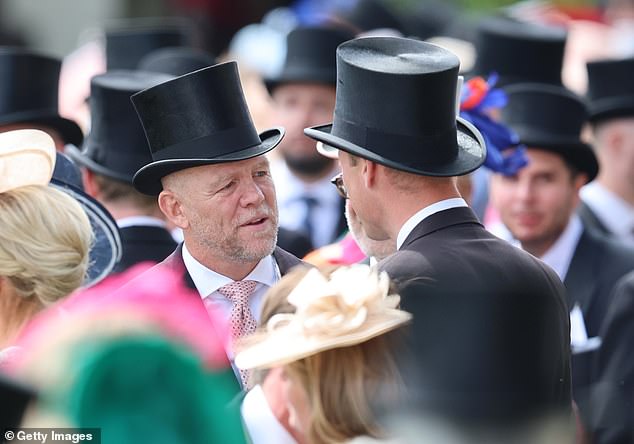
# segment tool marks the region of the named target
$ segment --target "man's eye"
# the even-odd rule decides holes
[[[269,172],[265,170],[260,170],[262,171],[258,171],[253,175],[256,177],[267,177],[269,174]]]

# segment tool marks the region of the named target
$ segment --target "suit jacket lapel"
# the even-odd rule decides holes
[[[304,262],[298,258],[282,249],[280,247],[276,247],[273,253],[273,256],[277,263],[281,274],[283,276],[289,272],[294,266],[300,265],[309,265]]]
[[[405,240],[401,248],[402,249],[418,239],[441,229],[458,224],[473,224],[482,225],[473,211],[468,207],[457,207],[441,211],[433,214],[425,219],[415,227]]]
[[[596,269],[595,261],[601,261],[602,251],[600,245],[597,245],[589,235],[585,229],[579,240],[567,273],[564,280],[569,308],[571,310],[575,303],[578,303],[584,315],[592,302],[592,296],[595,292],[596,280],[587,278],[593,275]]]

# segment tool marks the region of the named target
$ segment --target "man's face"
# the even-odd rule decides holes
[[[315,141],[305,136],[303,132],[304,128],[327,123],[332,121],[336,95],[335,86],[309,83],[292,83],[278,86],[273,92],[273,98],[275,103],[277,122],[286,129],[286,134],[277,149],[286,161],[290,169],[298,174],[317,175],[332,167],[333,161],[319,154],[315,148]]]
[[[211,255],[221,260],[235,262],[251,262],[258,261],[273,252],[277,240],[278,216],[275,191],[266,157],[260,156],[246,160],[191,168],[177,173],[182,181],[178,187],[177,195],[185,221],[182,226],[188,248],[196,249],[200,248],[206,255]]]
[[[579,201],[578,193],[586,178],[585,174],[578,174],[574,177],[562,157],[554,153],[532,148],[527,150],[529,163],[514,176],[495,175],[492,179],[491,196],[493,204],[500,214],[501,220],[526,250],[538,256],[543,255],[559,237],[566,227],[571,216]]]

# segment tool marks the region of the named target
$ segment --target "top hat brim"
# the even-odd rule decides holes
[[[557,154],[561,156],[569,163],[587,175],[587,182],[591,182],[597,175],[600,168],[592,147],[578,139],[562,137],[555,137],[551,134],[541,133],[535,129],[522,128],[517,126],[513,128],[519,137],[520,143],[529,148],[539,149]]]
[[[65,153],[75,162],[96,173],[109,178],[112,179],[129,184],[132,183],[133,176],[124,174],[120,172],[110,169],[101,165],[85,154],[86,150],[85,149],[81,150],[73,145],[68,145],[65,149]]]
[[[167,175],[188,168],[213,164],[244,160],[264,154],[276,147],[282,139],[285,131],[280,127],[276,127],[265,131],[259,134],[261,143],[257,145],[219,156],[204,158],[206,157],[183,159],[168,159],[155,161],[143,167],[134,175],[133,182],[134,187],[141,193],[149,195],[158,195],[163,190],[161,179]]]
[[[275,89],[281,85],[295,83],[313,83],[336,86],[336,73],[331,69],[317,69],[304,66],[294,68],[282,71],[278,77],[265,79],[264,83],[270,95],[272,95]]]
[[[630,96],[612,97],[608,97],[590,102],[588,106],[589,112],[589,120],[594,123],[604,120],[622,117],[634,116],[634,96]]]
[[[32,123],[52,128],[58,131],[61,137],[66,144],[72,144],[76,146],[81,146],[84,136],[82,131],[78,124],[71,120],[62,117],[58,115],[51,115],[47,113],[41,113],[25,112],[23,113],[14,113],[3,116],[0,116],[0,125],[22,123]]]
[[[331,134],[332,124],[323,125],[305,129],[304,134],[324,144],[364,158],[391,168],[420,175],[443,177],[465,175],[475,170],[483,164],[486,157],[486,148],[485,143],[481,135],[473,125],[460,117],[457,117],[457,138],[458,152],[456,157],[452,162],[420,168],[416,168],[387,158],[351,142]]]

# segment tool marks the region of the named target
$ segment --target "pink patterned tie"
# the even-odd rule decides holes
[[[227,298],[233,305],[230,316],[231,333],[234,340],[250,334],[256,330],[257,324],[249,306],[249,298],[256,288],[257,282],[249,280],[247,281],[236,281],[219,288],[218,292]],[[240,370],[243,387],[248,388],[249,372],[245,370]]]

